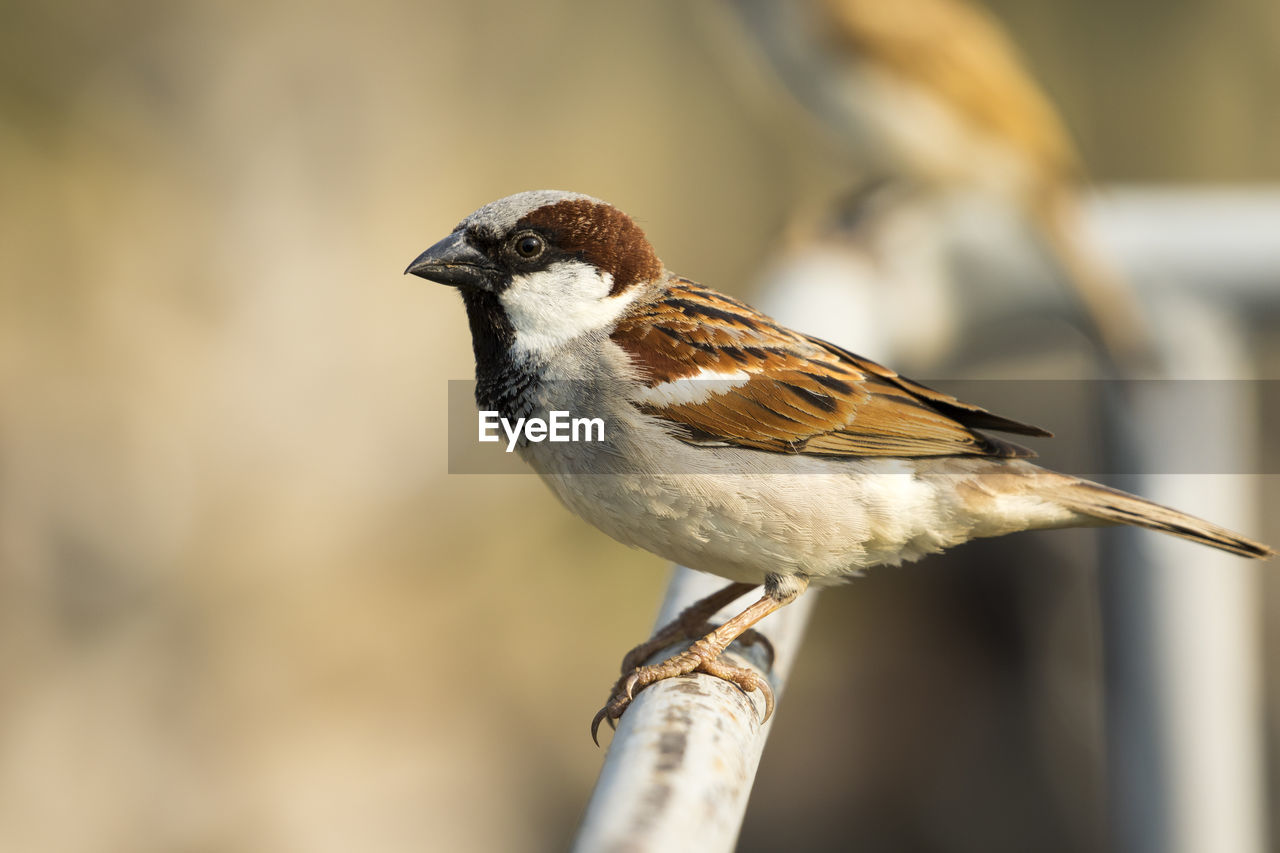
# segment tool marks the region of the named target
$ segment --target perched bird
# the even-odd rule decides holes
[[[1146,358],[1146,329],[1136,299],[1082,233],[1080,195],[1084,172],[1074,146],[1052,104],[1036,84],[1000,23],[979,6],[960,0],[795,0],[728,0],[749,34],[793,97],[826,126],[862,169],[876,177],[903,181],[943,195],[957,190],[984,193],[1017,209],[1058,263],[1094,333],[1115,361],[1131,363]]]
[[[767,685],[751,671],[724,664],[718,657],[736,637],[813,585],[835,584],[874,566],[899,564],[967,541],[1032,529],[1121,524],[1145,526],[1248,557],[1268,557],[1272,549],[1209,522],[1104,486],[1034,466],[1030,451],[989,432],[1048,437],[1049,433],[940,393],[828,342],[793,331],[738,301],[669,272],[633,219],[607,203],[574,192],[536,191],[509,196],[480,208],[410,264],[406,272],[459,288],[470,324],[476,368],[478,406],[512,421],[561,413],[603,420],[605,432],[594,441],[554,442],[521,437],[518,451],[570,510],[624,544],[733,581],[626,656],[623,676],[591,727],[619,718],[637,689],[662,679],[699,670],[766,693],[766,718],[772,705]],[[764,595],[740,614],[714,630],[705,622],[721,607],[759,584]],[[693,633],[704,634],[688,650],[656,665],[638,665],[666,644]]]

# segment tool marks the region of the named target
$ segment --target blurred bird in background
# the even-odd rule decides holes
[[[1132,365],[1144,359],[1147,337],[1137,300],[1089,242],[1081,227],[1080,206],[1083,171],[1070,137],[1049,101],[1032,79],[999,23],[986,11],[958,0],[805,0],[780,4],[771,0],[730,0],[730,5],[791,95],[827,128],[865,174],[878,183],[886,179],[907,184],[916,192],[940,201],[955,193],[975,193],[1007,208],[1030,229],[1072,291],[1084,325],[1114,365]]]

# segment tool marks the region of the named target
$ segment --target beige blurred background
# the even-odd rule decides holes
[[[668,570],[658,558],[625,549],[571,517],[532,476],[448,476],[445,453],[447,380],[471,375],[469,338],[456,294],[400,273],[408,262],[477,205],[519,190],[554,186],[599,195],[637,216],[671,268],[742,296],[794,210],[849,177],[812,128],[763,119],[708,41],[715,20],[690,2],[201,2],[16,0],[0,37],[0,641],[0,849],[18,851],[269,851],[556,850],[568,843],[602,758],[586,734],[622,653],[647,632]],[[1051,624],[1032,625],[988,594],[983,543],[967,550],[970,572],[942,559],[879,573],[825,597],[765,759],[742,846],[935,850],[1087,850],[1103,835],[1100,666],[1092,574],[1078,561],[1054,558],[1013,597],[1053,603]],[[994,2],[1060,106],[1098,181],[1251,184],[1280,181],[1280,6],[1269,0],[1066,2]],[[1280,646],[1275,571],[1266,574],[1269,649]],[[1273,781],[1278,690],[1273,666],[1267,688]],[[955,599],[972,598],[980,616],[954,617]],[[1089,553],[1087,533],[1054,533]]]

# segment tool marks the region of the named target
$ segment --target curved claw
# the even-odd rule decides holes
[[[607,721],[611,729],[616,731],[617,725],[615,718],[609,714],[609,705],[607,704],[594,717],[591,724],[591,733],[593,741],[598,748],[600,745],[598,739],[598,732],[599,726],[602,721]]]
[[[593,719],[590,728],[593,741],[598,748],[600,745],[598,739],[598,731],[600,723],[607,718],[607,706],[599,711]],[[612,728],[612,719],[610,722]]]
[[[761,723],[762,726],[769,720],[775,708],[775,699],[773,691],[767,680],[763,678],[757,678],[757,686],[763,694],[765,701],[765,711]]]
[[[640,671],[635,671],[627,679],[624,685],[624,690],[626,696],[629,702],[634,699],[634,689],[640,679]]]

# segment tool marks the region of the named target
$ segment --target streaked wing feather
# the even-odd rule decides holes
[[[827,342],[809,338],[831,352],[889,383],[897,386],[909,395],[938,410],[965,426],[975,429],[987,429],[1037,437],[1052,437],[1052,433],[1042,428],[1017,421],[992,413],[978,406],[964,402],[954,397],[899,375],[890,369]]]
[[[683,279],[674,279],[665,297],[622,320],[612,338],[627,351],[652,387],[698,375],[749,375],[749,379],[729,387],[708,387],[701,400],[665,404],[648,399],[637,403],[647,412],[671,423],[676,434],[693,444],[728,444],[775,452],[836,456],[879,456],[902,457],[966,455],[1023,457],[1035,454],[1012,443],[976,432],[979,428],[1039,436],[1049,435],[1044,430],[1002,417],[897,375],[891,370],[823,341],[788,330],[743,304]]]

